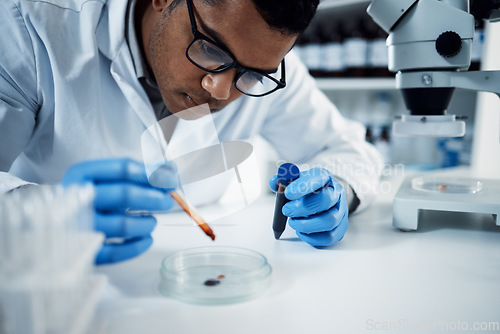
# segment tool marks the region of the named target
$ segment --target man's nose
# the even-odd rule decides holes
[[[231,90],[236,74],[236,69],[230,69],[232,70],[225,71],[218,73],[207,73],[203,78],[201,83],[203,88],[211,94],[212,98],[219,100],[225,100],[229,99]]]

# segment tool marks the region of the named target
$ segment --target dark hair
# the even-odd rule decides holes
[[[254,3],[256,8],[261,15],[270,27],[277,29],[285,33],[300,34],[307,28],[315,14],[320,0],[252,0]]]
[[[308,27],[316,12],[320,0],[252,0],[257,10],[269,26],[286,34],[300,34]],[[204,0],[202,1],[209,5],[214,5],[222,1],[220,0]],[[174,9],[177,4],[174,4],[179,1],[174,1],[173,5]]]

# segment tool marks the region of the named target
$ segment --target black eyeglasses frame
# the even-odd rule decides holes
[[[258,69],[248,68],[238,64],[235,58],[229,50],[224,46],[205,35],[198,30],[193,10],[192,0],[186,0],[193,36],[193,40],[187,48],[185,54],[187,58],[192,64],[206,72],[213,73],[218,73],[235,68],[239,71],[238,72],[234,80],[234,84],[237,90],[248,96],[259,97],[268,95],[286,86],[285,59],[283,58],[281,62],[281,79],[277,80],[263,71]],[[188,51],[195,42],[201,39],[215,45],[227,54],[232,59],[232,63],[227,66],[220,67],[216,69],[208,69],[200,65],[190,58]],[[277,84],[276,88],[268,92],[261,94],[250,94],[243,91],[236,84],[239,78],[247,72],[255,72],[271,80]]]

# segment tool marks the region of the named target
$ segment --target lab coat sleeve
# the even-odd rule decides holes
[[[0,58],[0,194],[27,183],[8,172],[14,161],[23,151],[30,139],[35,127],[35,123],[38,107],[36,67],[31,39],[22,16],[16,4],[10,0],[1,0],[0,5],[0,43],[1,47]]]
[[[375,198],[379,177],[383,164],[381,156],[374,146],[365,141],[365,127],[361,124],[343,117],[334,105],[317,86],[314,79],[309,74],[306,68],[293,51],[286,57],[287,87],[275,95],[269,115],[263,125],[261,135],[272,144],[278,153],[279,157],[285,161],[299,164],[302,170],[318,167],[326,168],[335,176],[347,182],[352,188],[360,201],[358,211],[365,209]]]

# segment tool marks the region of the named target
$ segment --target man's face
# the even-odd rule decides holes
[[[182,1],[170,12],[166,9],[172,0],[152,0],[154,11],[148,20],[150,34],[144,35],[146,56],[157,82],[167,108],[174,113],[203,104],[208,103],[212,112],[218,111],[242,95],[234,86],[234,79],[238,70],[233,69],[218,73],[208,73],[193,65],[184,55],[193,38],[186,1]],[[218,5],[208,5],[204,1],[194,0],[193,6],[197,27],[199,31],[227,48],[233,55],[239,64],[246,67],[264,70],[276,69],[295,41],[296,36],[281,33],[270,28],[254,7],[252,0],[230,0],[218,1]]]

